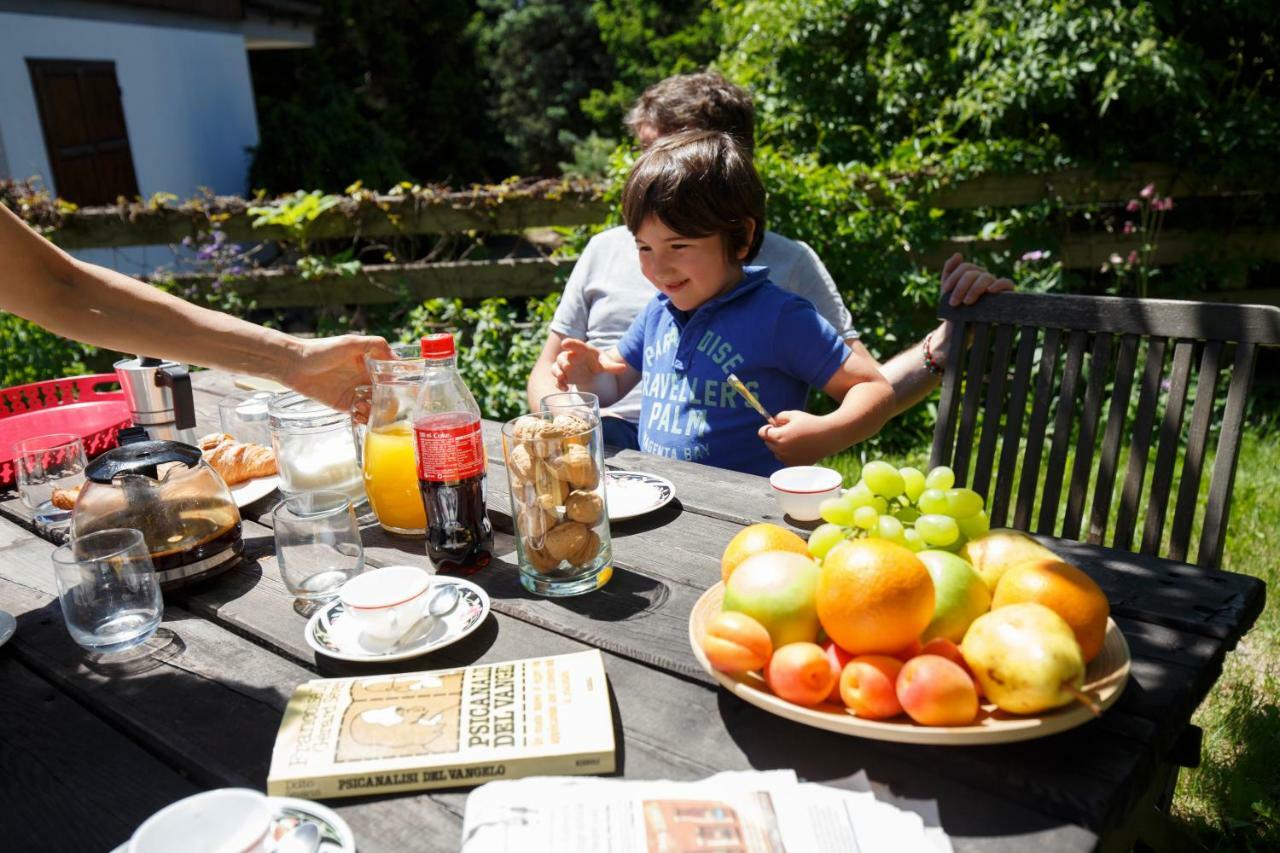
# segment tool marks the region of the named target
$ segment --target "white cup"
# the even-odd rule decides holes
[[[338,592],[345,611],[364,634],[371,638],[390,642],[400,638],[423,617],[429,598],[427,594],[432,585],[432,575],[419,568],[408,566],[391,566],[367,571],[345,582]]]
[[[823,500],[839,496],[843,479],[841,474],[833,469],[817,466],[794,466],[778,470],[770,476],[770,483],[775,498],[782,512],[797,521],[812,521],[820,518],[819,507]]]
[[[241,788],[224,788],[200,793],[175,802],[150,817],[135,831],[128,844],[128,853],[261,853],[265,852],[274,821],[274,813],[266,797],[258,791]]]

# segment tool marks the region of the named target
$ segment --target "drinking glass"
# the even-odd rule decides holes
[[[52,559],[64,619],[72,639],[87,651],[105,653],[122,651],[145,642],[155,632],[161,621],[163,606],[159,585],[142,533],[136,529],[112,528],[77,537],[55,550]]]
[[[612,576],[610,531],[605,499],[602,431],[599,417],[581,409],[556,415],[548,410],[509,421],[503,428],[503,445],[510,488],[511,508],[516,534],[516,551],[522,585],[531,592],[549,596],[572,596],[602,587]]]
[[[36,520],[46,524],[66,523],[71,518],[71,511],[57,508],[50,502],[55,489],[69,489],[83,482],[86,459],[82,439],[72,434],[51,434],[25,439],[13,444],[18,486],[23,503],[34,511]]]
[[[331,491],[314,491],[293,496],[282,501],[272,513],[277,558],[286,587],[299,599],[318,600],[335,597],[343,583],[362,572],[364,567],[364,553],[355,512],[349,499],[343,493]]]
[[[220,428],[239,442],[256,444],[268,447],[272,446],[268,419],[268,404],[275,395],[271,392],[261,391],[241,390],[228,395],[218,402]]]
[[[589,421],[594,418],[598,420],[600,416],[599,400],[597,395],[592,393],[576,391],[569,391],[546,395],[539,402],[540,411],[548,412],[554,415],[573,415]]]

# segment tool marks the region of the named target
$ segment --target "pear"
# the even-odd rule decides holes
[[[971,624],[963,639],[961,653],[989,699],[1004,711],[1021,714],[1032,714],[1062,706],[1080,697],[1085,670],[1082,652],[1068,623],[1054,611],[1038,603],[1021,603],[1007,606],[982,615]]]
[[[968,541],[959,551],[959,556],[971,564],[985,582],[990,592],[994,593],[997,583],[1008,568],[1033,559],[1059,559],[1056,554],[1021,531],[1005,528],[995,528],[979,538]]]

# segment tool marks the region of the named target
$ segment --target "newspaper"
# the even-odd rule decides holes
[[[712,849],[753,853],[952,853],[950,841],[938,826],[936,808],[924,807],[925,817],[877,799],[873,793],[799,782],[793,770],[725,772],[697,782],[633,781],[587,777],[538,777],[487,783],[471,792],[466,806],[461,853],[495,853],[512,850],[555,850],[561,853],[608,851],[612,853],[680,853]]]

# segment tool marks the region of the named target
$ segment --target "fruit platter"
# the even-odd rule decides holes
[[[1027,740],[1064,731],[1096,718],[1119,699],[1130,672],[1130,654],[1122,633],[1111,618],[1106,595],[1083,570],[1066,562],[1030,536],[1014,530],[989,529],[981,495],[954,485],[954,473],[943,466],[927,472],[871,461],[854,487],[822,504],[823,523],[806,539],[776,524],[755,524],[742,529],[728,544],[722,556],[722,580],[703,593],[689,617],[690,642],[699,664],[727,690],[768,712],[818,728],[877,740],[943,745],[993,744]]]

